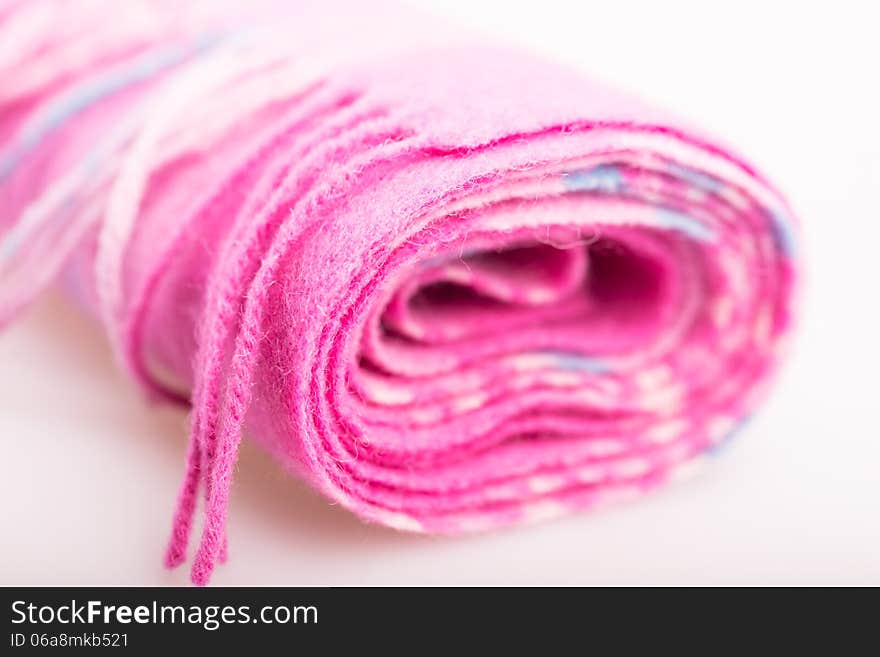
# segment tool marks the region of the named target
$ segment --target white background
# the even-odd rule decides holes
[[[880,431],[878,425],[880,358],[880,97],[878,16],[872,2],[773,3],[769,1],[725,3],[663,1],[491,2],[452,0],[430,3],[436,13],[576,65],[587,72],[631,90],[706,127],[758,164],[788,194],[804,223],[806,285],[800,330],[793,356],[770,402],[719,460],[700,477],[623,507],[490,535],[453,539],[411,536],[364,524],[282,473],[265,455],[247,446],[243,452],[230,512],[231,562],[216,572],[216,584],[318,584],[493,583],[497,584],[880,583]],[[0,338],[0,438],[3,451],[0,481],[0,584],[186,583],[186,568],[167,573],[160,563],[182,465],[187,421],[180,410],[152,407],[114,368],[106,345],[93,327],[57,296],[49,296]]]

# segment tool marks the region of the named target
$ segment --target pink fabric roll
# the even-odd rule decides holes
[[[0,10],[0,321],[8,321],[59,274],[83,306],[101,320],[120,362],[154,396],[192,404],[192,434],[167,563],[183,562],[198,488],[205,488],[206,520],[193,568],[193,581],[204,584],[225,552],[225,517],[236,454],[243,432],[329,497],[367,520],[416,532],[460,533],[543,519],[643,493],[703,461],[752,413],[779,358],[790,318],[795,268],[792,212],[771,185],[745,161],[680,121],[560,66],[374,3],[202,2],[79,0],[5,1]]]

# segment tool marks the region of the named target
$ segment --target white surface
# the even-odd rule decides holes
[[[243,452],[230,515],[231,561],[216,572],[216,584],[591,583],[880,583],[880,431],[878,425],[880,234],[880,94],[875,67],[880,59],[873,2],[798,3],[742,2],[726,7],[704,2],[579,2],[499,3],[457,0],[435,3],[437,12],[560,58],[688,116],[736,146],[778,182],[804,220],[808,277],[800,333],[793,357],[771,401],[721,458],[699,478],[624,507],[492,535],[453,540],[411,536],[365,525],[284,475],[267,457],[248,447]],[[56,296],[44,301],[0,339],[0,437],[3,453],[0,481],[0,584],[186,583],[186,568],[166,573],[160,562],[182,466],[186,422],[180,410],[151,407],[115,369],[99,334]]]

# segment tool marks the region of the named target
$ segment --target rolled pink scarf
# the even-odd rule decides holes
[[[771,185],[746,162],[677,120],[566,69],[375,3],[323,3],[322,9],[288,2],[5,0],[0,8],[0,321],[7,322],[56,277],[102,322],[120,363],[154,396],[192,404],[192,432],[167,563],[183,562],[198,489],[205,489],[205,521],[192,580],[203,585],[226,550],[225,519],[233,471],[243,432],[332,499],[367,520],[418,533],[462,533],[547,518],[643,493],[704,461],[754,410],[778,361],[790,321],[795,268],[792,212]]]

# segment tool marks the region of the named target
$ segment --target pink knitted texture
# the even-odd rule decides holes
[[[754,168],[692,127],[571,70],[377,3],[256,1],[88,0],[0,1],[0,322],[8,322],[56,277],[101,321],[120,363],[151,395],[192,405],[191,439],[167,557],[170,567],[184,561],[199,490],[205,490],[205,520],[191,575],[201,585],[226,553],[226,514],[239,444],[244,433],[333,500],[367,520],[409,531],[457,534],[547,518],[644,493],[700,464],[753,412],[779,359],[790,320],[795,264],[794,219],[784,200]]]

